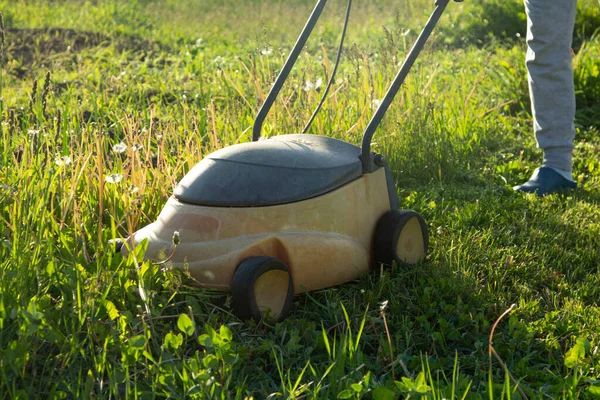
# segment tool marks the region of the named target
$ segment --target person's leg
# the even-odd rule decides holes
[[[571,49],[576,9],[576,0],[524,0],[527,17],[527,40],[528,48],[526,58],[529,88],[534,122],[534,131],[538,146],[544,151],[544,158],[541,170],[546,170],[542,175],[537,169],[530,181],[523,185],[515,187],[515,189],[543,194],[573,187],[575,186],[572,176],[572,155],[574,144],[575,129],[574,125],[575,103]],[[540,182],[547,179],[551,181]]]

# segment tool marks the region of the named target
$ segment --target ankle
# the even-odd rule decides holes
[[[557,171],[564,177],[569,180],[573,180],[572,175],[572,149],[568,148],[549,148],[544,150],[544,159],[542,165],[544,167],[549,167]]]

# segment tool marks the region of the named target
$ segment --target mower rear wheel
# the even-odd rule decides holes
[[[382,264],[391,265],[394,260],[401,265],[414,265],[423,259],[426,255],[428,247],[428,231],[424,220],[418,213],[408,210],[391,210],[382,216],[377,226],[375,236],[374,251],[375,261]]]
[[[233,311],[242,320],[253,319],[258,322],[263,319],[273,322],[279,321],[285,318],[289,312],[293,296],[293,282],[288,267],[281,261],[275,258],[259,256],[261,257],[251,257],[242,262],[237,269],[234,275],[231,286]]]

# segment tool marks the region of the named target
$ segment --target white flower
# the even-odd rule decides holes
[[[322,84],[323,80],[320,78],[316,81],[315,85],[315,89],[321,88],[320,87]]]
[[[225,58],[221,56],[216,56],[212,61],[213,64],[223,64],[226,60]]]
[[[34,136],[39,134],[40,130],[30,129],[29,128],[28,133],[30,136]]]
[[[113,184],[120,182],[123,178],[123,174],[113,174],[111,175],[105,176],[105,182]]]
[[[273,51],[273,49],[271,48],[266,48],[260,51],[261,56],[262,55],[268,55],[272,53]]]
[[[371,108],[376,109],[378,108],[381,103],[381,100],[377,99],[373,99],[375,100],[372,100],[371,104]]]
[[[380,303],[380,310],[381,312],[385,312],[388,306],[389,302],[388,300],[385,300]]]
[[[310,81],[306,81],[305,85],[303,89],[305,91],[315,90],[319,88],[322,84],[323,80],[320,78],[314,83],[313,83]]]
[[[138,145],[136,144],[132,146],[132,151],[135,151],[133,152],[143,149],[143,146],[142,145]]]
[[[61,157],[57,156],[55,159],[55,164],[58,166],[68,165],[71,164],[72,161],[70,156],[65,156]]]
[[[127,145],[123,142],[117,144],[112,147],[112,151],[116,153],[124,153],[127,149]]]

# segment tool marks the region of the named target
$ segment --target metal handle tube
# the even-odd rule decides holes
[[[383,117],[387,111],[396,94],[403,83],[411,68],[434,28],[450,0],[436,0],[436,7],[415,43],[409,52],[401,68],[369,123],[364,133],[362,142],[361,157],[361,161],[363,165],[363,172],[367,173],[372,172],[373,167],[370,158],[370,150],[372,138]]]
[[[262,125],[276,98],[295,63],[322,12],[327,0],[319,0],[314,9],[283,67],[267,97],[256,117],[253,127],[253,141],[258,141],[261,135]]]

